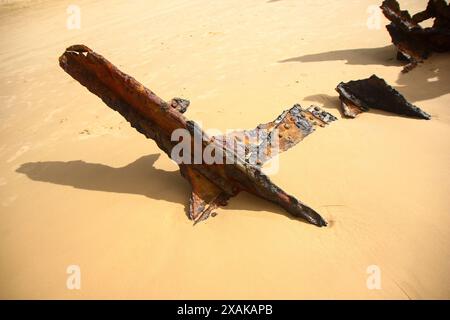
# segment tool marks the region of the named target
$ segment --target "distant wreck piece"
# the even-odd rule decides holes
[[[346,117],[354,118],[361,113],[367,111],[371,108],[390,112],[411,117],[429,120],[431,118],[430,115],[408,102],[400,93],[390,86],[382,79],[373,74],[370,78],[361,80],[352,81],[345,83],[341,82],[336,89],[340,96],[342,111]]]
[[[429,57],[432,52],[446,52],[450,51],[450,4],[447,4],[445,0],[429,0],[426,10],[418,13],[411,17],[408,11],[400,9],[400,6],[396,0],[385,0],[380,7],[387,19],[392,22],[386,26],[391,36],[393,44],[397,47],[398,51],[397,59],[402,60],[406,60],[410,62],[404,67],[403,72],[405,73],[410,71]],[[432,27],[423,28],[419,23],[434,17],[434,22]]]
[[[321,227],[328,223],[315,211],[278,187],[262,172],[262,165],[279,152],[287,150],[295,145],[318,127],[324,126],[330,122],[336,120],[334,116],[316,107],[304,109],[298,104],[285,111],[274,121],[258,126],[252,130],[233,132],[229,135],[208,137],[196,123],[187,119],[183,114],[189,106],[189,101],[177,97],[167,103],[133,78],[122,72],[100,55],[83,45],[75,45],[68,48],[59,59],[59,64],[65,71],[89,90],[103,100],[109,107],[118,112],[138,131],[156,142],[159,148],[172,158],[173,152],[180,142],[171,135],[178,129],[188,133],[187,145],[192,147],[187,155],[188,161],[176,161],[179,165],[182,176],[186,178],[192,187],[189,206],[189,218],[196,223],[216,214],[214,211],[217,207],[226,205],[228,200],[242,191],[246,191],[280,206],[293,217],[303,219],[314,225]],[[199,144],[201,150],[213,149],[222,161],[217,161],[209,164],[196,158],[196,148]],[[255,135],[260,139],[254,140]]]

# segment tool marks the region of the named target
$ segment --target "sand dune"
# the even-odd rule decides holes
[[[237,0],[217,1],[195,0],[77,1],[81,14],[81,29],[67,29],[68,7],[72,1],[7,1],[0,4],[0,223],[0,298],[264,298],[340,298],[399,299],[450,298],[450,248],[448,191],[450,187],[450,60],[449,55],[435,55],[411,73],[402,74],[382,18],[379,30],[366,27],[373,0],[326,1],[322,0]],[[320,105],[340,120],[314,133],[280,158],[280,172],[270,177],[279,185],[320,212],[331,224],[322,229],[288,218],[281,209],[244,193],[237,197],[215,217],[194,227],[184,214],[190,188],[171,161],[154,144],[133,130],[125,121],[61,70],[56,61],[67,46],[78,43],[88,45],[167,100],[177,95],[192,100],[188,115],[206,128],[229,129],[248,128],[270,120],[295,103]],[[366,112],[353,121],[340,117],[335,86],[341,81],[364,78],[374,73],[388,81],[411,101],[432,115],[432,121],[415,120],[377,111]],[[81,290],[67,290],[68,265],[81,267]],[[377,265],[381,272],[381,290],[367,289],[367,267]],[[425,6],[426,0],[403,0],[401,5],[415,12]]]

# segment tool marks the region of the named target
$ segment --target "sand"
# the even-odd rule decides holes
[[[230,0],[224,1],[194,0],[98,1],[76,0],[81,12],[81,29],[66,29],[67,9],[71,1],[2,1],[0,8],[0,280],[0,298],[63,299],[93,298],[252,299],[386,299],[450,299],[450,221],[448,192],[450,188],[450,56],[437,54],[408,75],[401,75],[402,65],[397,62],[383,18],[379,29],[366,26],[373,0],[326,1],[322,0]],[[204,128],[230,129],[249,128],[272,119],[294,103],[317,104],[338,117],[339,121],[313,134],[280,157],[280,171],[270,177],[283,188],[317,210],[331,223],[329,227],[321,229],[287,217],[281,209],[244,193],[231,200],[229,207],[218,210],[218,216],[194,227],[184,214],[190,187],[178,173],[176,165],[151,142],[131,128],[128,123],[60,69],[57,60],[67,46],[79,43],[88,45],[167,100],[177,95],[192,100],[187,116],[202,123]],[[414,103],[432,115],[432,121],[416,120],[376,111],[366,113],[353,120],[341,118],[335,86],[340,82],[368,77],[374,73],[388,81]],[[69,290],[66,285],[69,265],[79,265],[81,272],[81,290]],[[381,289],[369,290],[367,267],[377,265],[381,272]],[[413,12],[423,8],[427,1],[405,0],[400,3]]]

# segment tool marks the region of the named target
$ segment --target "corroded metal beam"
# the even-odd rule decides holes
[[[316,127],[324,126],[337,118],[315,106],[304,110],[299,104],[283,112],[276,120],[251,130],[235,132],[225,136],[208,137],[196,123],[187,119],[183,114],[189,105],[187,100],[176,98],[167,103],[133,78],[117,69],[113,64],[84,45],[75,45],[68,48],[59,59],[60,66],[75,79],[105,102],[109,107],[118,112],[138,131],[156,142],[160,149],[170,156],[179,142],[172,139],[173,132],[178,129],[186,130],[191,134],[189,144],[195,149],[197,142],[195,136],[201,136],[200,145],[202,149],[213,147],[216,152],[220,151],[224,161],[210,164],[196,161],[194,154],[189,155],[189,161],[179,162],[181,174],[188,180],[192,187],[189,208],[189,217],[196,222],[202,221],[210,216],[217,207],[226,205],[228,200],[242,191],[246,191],[280,206],[293,217],[303,219],[319,227],[326,226],[325,220],[315,211],[275,185],[262,171],[263,164],[277,154],[290,148],[314,131]],[[278,148],[272,148],[275,141]],[[231,163],[225,161],[233,158]],[[254,141],[251,137],[259,137]]]

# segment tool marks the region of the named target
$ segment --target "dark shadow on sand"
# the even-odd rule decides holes
[[[32,180],[51,183],[68,186],[80,189],[119,193],[135,194],[149,197],[154,199],[180,203],[186,201],[186,198],[181,195],[189,194],[190,190],[189,186],[179,174],[179,172],[170,172],[154,168],[153,164],[158,158],[159,154],[153,154],[142,157],[124,167],[116,168],[101,164],[93,163],[88,163],[80,160],[67,162],[59,161],[31,162],[22,164],[16,171],[25,175]],[[167,192],[160,192],[163,190],[167,190]]]
[[[312,62],[335,61],[346,61],[346,64],[355,65],[374,65],[397,66],[402,66],[401,62],[397,61],[395,57],[396,53],[395,47],[392,45],[378,48],[366,48],[354,49],[338,50],[314,54],[299,56],[279,61],[279,63],[298,62]]]
[[[395,66],[399,66],[399,75],[395,84],[389,83],[409,101],[414,104],[417,102],[436,98],[446,94],[450,93],[450,54],[434,54],[422,64],[408,73],[401,73],[401,69],[406,63],[396,60],[396,48],[392,45],[388,46],[379,48],[372,48],[340,50],[308,55],[300,56],[279,61],[279,63],[298,62],[307,63],[311,62],[334,61],[341,60],[350,65],[374,65]],[[324,107],[338,108],[339,104],[338,95],[332,96],[324,94],[313,95],[304,99],[323,103]],[[358,79],[342,79],[343,81],[356,80]],[[373,73],[368,70],[367,77]],[[377,75],[383,77],[382,73]],[[381,112],[386,115],[389,113]]]
[[[450,54],[434,54],[422,64],[407,74],[400,73],[396,83],[395,89],[404,95],[410,101],[414,103],[415,102],[436,98],[444,95],[450,93]]]
[[[191,190],[190,185],[181,175],[179,171],[167,171],[155,168],[154,164],[161,154],[153,154],[142,157],[123,167],[116,168],[96,163],[89,163],[79,160],[66,162],[60,161],[31,162],[22,164],[16,171],[25,175],[32,180],[74,187],[79,189],[142,195],[154,199],[177,203],[184,205],[186,215]],[[230,200],[229,209],[239,209],[251,211],[270,211],[294,219],[281,209],[271,203],[244,192]]]

